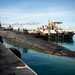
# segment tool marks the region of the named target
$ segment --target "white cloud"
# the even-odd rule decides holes
[[[0,12],[1,16],[4,17],[9,18],[9,20],[15,20],[16,18],[16,20],[24,18],[43,18],[47,17],[45,18],[49,17],[53,18],[54,17],[61,17],[65,18],[70,16],[74,16],[75,15],[71,12],[66,11],[62,11],[60,12],[55,12],[41,13],[32,13],[31,15],[31,13],[17,12]]]
[[[19,23],[20,21],[20,23],[27,22],[34,22],[32,21],[36,22],[34,21],[38,22],[42,22],[43,24],[46,23],[46,20],[50,20],[50,19],[54,21],[55,20],[66,20],[70,21],[67,19],[74,18],[75,18],[74,13],[75,12],[69,11],[65,10],[67,11],[49,11],[49,10],[46,12],[45,12],[37,13],[39,12],[35,13],[33,12],[32,14],[31,12],[25,13],[25,12],[18,9],[14,9],[16,8],[12,9],[1,9],[0,14],[1,17],[3,22],[12,23],[10,24],[15,23],[16,23],[16,25],[18,25],[17,22]],[[28,28],[31,28],[31,26],[29,27],[28,25]],[[16,29],[17,26],[15,26]],[[34,27],[33,25],[32,27]],[[74,23],[73,22],[73,24],[74,24]]]
[[[18,8],[12,7],[13,8],[9,7],[9,8],[0,9],[0,16],[1,16],[5,18],[5,17],[8,18],[9,20],[18,20],[18,19],[23,19],[23,18],[47,18],[47,17],[50,17],[53,18],[53,17],[56,18],[56,17],[60,17],[60,18],[67,18],[67,17],[70,17],[70,16],[75,17],[74,15],[74,12],[71,11],[67,11],[67,10],[61,10],[61,8],[60,7],[51,7],[51,8],[47,8],[47,9],[46,8],[41,10],[41,9],[40,10],[36,10],[36,12],[35,12],[32,10],[32,11],[28,11],[28,9],[22,10]],[[60,10],[61,10],[61,11]],[[33,11],[33,12],[32,11]]]

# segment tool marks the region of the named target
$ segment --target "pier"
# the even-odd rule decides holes
[[[0,42],[0,75],[38,75],[30,68],[20,59],[13,53],[8,49]]]

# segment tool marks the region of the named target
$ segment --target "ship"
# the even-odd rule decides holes
[[[71,31],[67,32],[69,31],[64,31],[63,29],[58,27],[57,24],[62,24],[62,22],[50,22],[48,19],[48,25],[43,26],[45,25],[43,25],[41,28],[35,29],[31,31],[29,31],[29,34],[31,34],[37,37],[41,37],[45,38],[45,37],[53,39],[72,39],[74,34],[75,33]]]

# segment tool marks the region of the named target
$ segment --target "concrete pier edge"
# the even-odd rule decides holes
[[[35,72],[26,64],[18,57],[9,49],[8,49],[16,58],[22,62],[25,66],[20,66],[16,68],[26,68],[26,67],[30,70],[36,75],[38,74]]]
[[[36,73],[26,64],[19,58],[10,50],[5,47],[1,42],[0,45],[0,74],[3,75],[39,75]]]

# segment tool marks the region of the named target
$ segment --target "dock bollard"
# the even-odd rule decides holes
[[[21,58],[21,53],[15,48],[9,48],[17,57]]]

